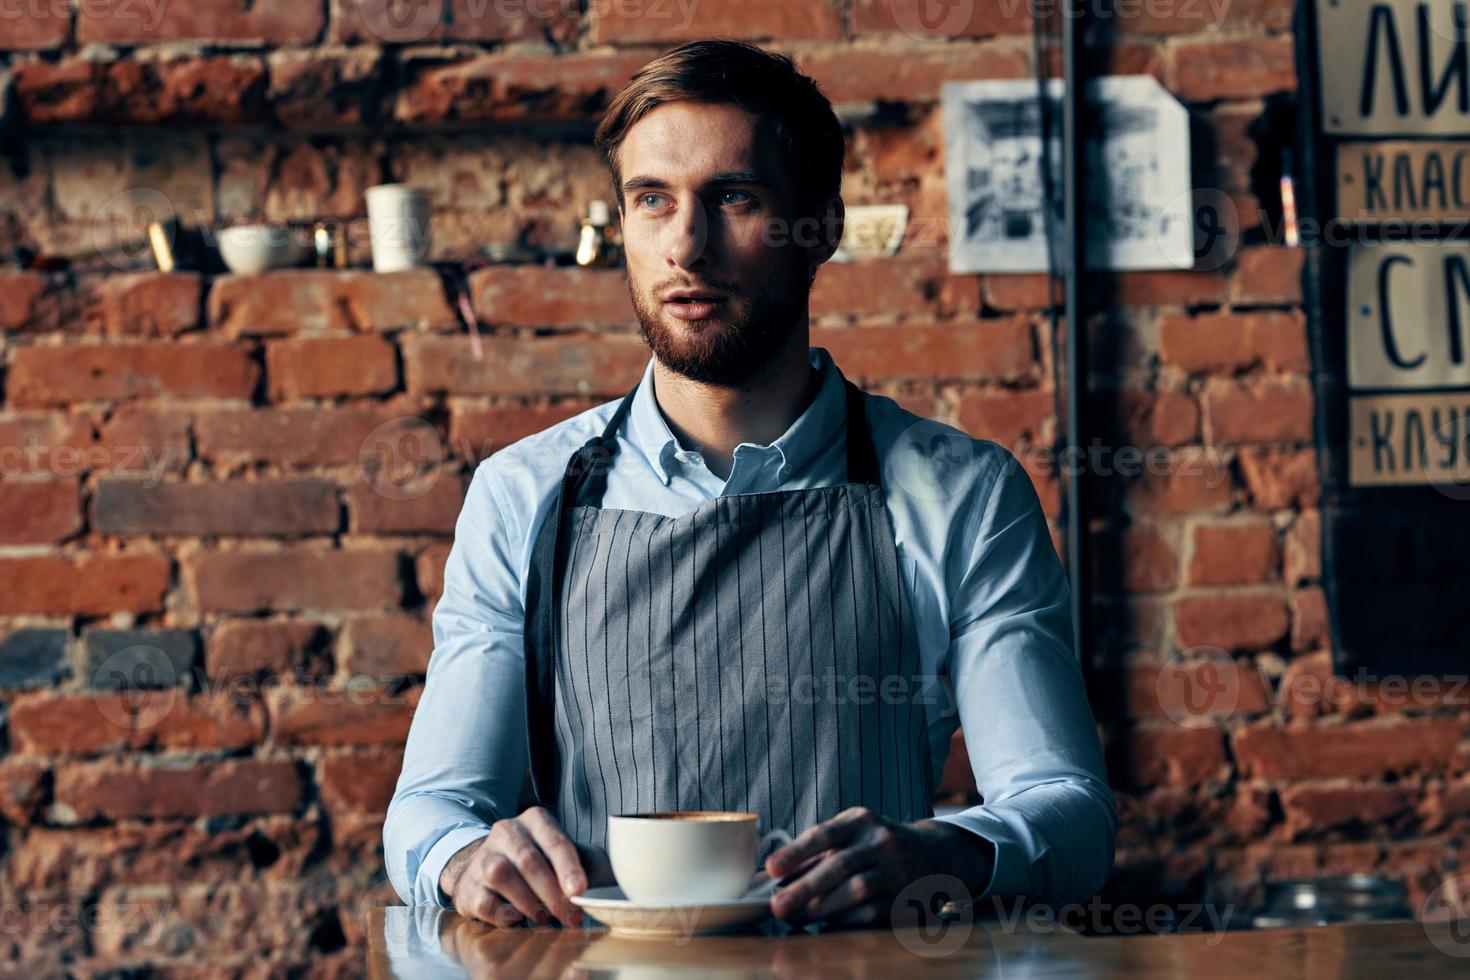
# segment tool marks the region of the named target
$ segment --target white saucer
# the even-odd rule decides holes
[[[653,906],[637,904],[627,899],[619,886],[591,888],[570,900],[618,935],[655,938],[685,937],[731,931],[763,921],[770,915],[770,894],[719,902]]]

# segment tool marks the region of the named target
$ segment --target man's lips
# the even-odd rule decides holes
[[[670,315],[682,320],[691,321],[706,319],[714,315],[727,301],[724,297],[710,293],[693,293],[683,294],[675,293],[666,298],[663,305]]]
[[[674,317],[682,320],[691,321],[707,319],[713,316],[719,308],[723,306],[723,301],[693,301],[685,302],[673,301],[665,304],[665,309]]]

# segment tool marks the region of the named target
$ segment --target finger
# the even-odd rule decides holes
[[[455,902],[455,909],[462,917],[496,926],[504,925],[505,909],[510,906],[501,896],[490,889],[474,882],[466,882],[462,887],[456,889]]]
[[[498,852],[488,856],[479,870],[478,883],[494,892],[511,905],[527,919],[548,924],[549,911],[525,882],[516,866],[506,854]]]
[[[881,900],[883,889],[882,874],[878,868],[871,867],[865,871],[854,875],[808,905],[806,913],[812,920],[846,921],[863,909]]]
[[[589,884],[588,875],[575,844],[545,808],[535,807],[523,814],[520,823],[529,833],[546,860],[550,862],[552,876],[562,899],[556,907],[558,917],[565,926],[577,926],[583,923],[583,911],[570,901],[570,897],[584,892]]]
[[[797,880],[805,873],[829,856],[836,852],[828,850],[824,850],[812,856],[802,863],[795,871],[781,879],[778,883],[778,888],[784,887],[788,884]],[[769,874],[762,870],[761,874]]]
[[[544,906],[564,923],[580,912],[565,895],[543,851],[527,828],[517,821],[507,821],[498,847],[501,853],[511,860],[523,880]]]
[[[839,848],[844,845],[875,817],[866,808],[852,808],[830,819],[807,829],[789,844],[772,853],[767,859],[766,868],[773,877],[785,877],[794,873],[802,864],[820,851]]]
[[[775,915],[784,918],[792,917],[809,918],[821,900],[830,893],[873,866],[877,858],[877,849],[867,843],[836,851],[817,863],[808,871],[781,889],[773,899],[772,910]]]
[[[579,894],[587,888],[588,880],[575,844],[545,808],[535,807],[523,813],[520,823],[530,834],[550,862],[563,893],[569,896]]]

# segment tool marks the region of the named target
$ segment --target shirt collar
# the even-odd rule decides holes
[[[821,373],[821,386],[813,401],[782,435],[769,445],[755,448],[776,454],[780,461],[780,479],[784,481],[800,469],[830,443],[845,422],[847,403],[844,378],[827,351],[822,348],[809,348],[809,364]],[[654,361],[650,359],[630,408],[627,439],[654,463],[666,486],[681,465],[677,457],[682,449],[657,404],[654,379]]]

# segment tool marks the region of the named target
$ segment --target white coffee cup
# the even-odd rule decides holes
[[[608,822],[608,851],[614,874],[626,898],[640,905],[657,906],[703,904],[739,899],[751,889],[758,852],[768,841],[790,842],[791,836],[779,830],[760,836],[758,814],[739,812],[688,811],[611,816]]]
[[[367,188],[366,195],[373,264],[375,272],[384,273],[403,271],[421,264],[427,255],[430,241],[430,219],[428,195],[423,189],[401,184],[386,184]]]

